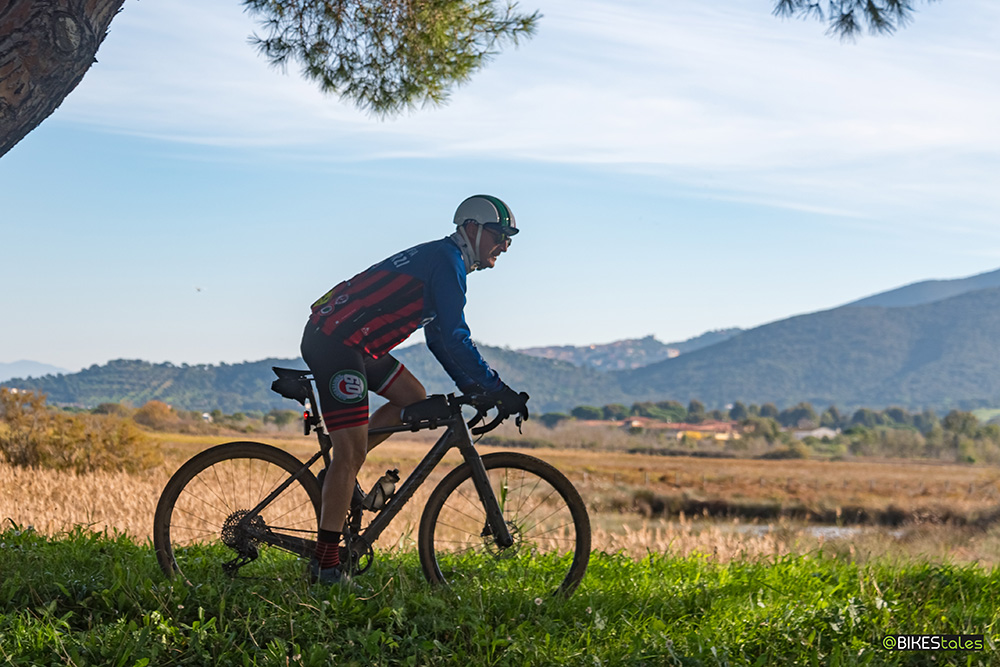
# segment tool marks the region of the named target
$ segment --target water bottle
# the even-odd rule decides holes
[[[363,507],[369,510],[376,511],[382,509],[393,494],[395,490],[395,485],[399,480],[398,469],[388,470],[375,484],[363,501]]]

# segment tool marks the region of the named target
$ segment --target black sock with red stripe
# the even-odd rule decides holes
[[[315,555],[320,569],[325,569],[340,566],[340,547],[341,533],[319,529]]]

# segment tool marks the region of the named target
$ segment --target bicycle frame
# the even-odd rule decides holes
[[[513,539],[503,518],[503,514],[489,481],[484,464],[472,440],[470,431],[460,411],[442,423],[447,425],[446,431],[402,483],[398,490],[378,513],[360,536],[371,546],[442,459],[447,451],[456,446],[471,469],[471,475],[487,516],[488,529],[499,547],[504,548],[513,545]],[[382,434],[413,430],[412,427],[401,426],[372,429],[370,434]]]
[[[513,538],[504,519],[502,510],[490,484],[482,459],[474,445],[469,428],[461,411],[457,410],[450,417],[438,421],[436,425],[404,425],[371,429],[369,435],[388,434],[447,426],[446,430],[415,468],[401,483],[396,492],[378,512],[359,537],[369,546],[373,544],[452,447],[458,448],[465,462],[471,468],[471,476],[487,517],[483,536],[492,536],[498,547],[505,548],[513,545]],[[245,530],[250,530],[252,519],[288,487],[309,471],[312,465],[322,457],[328,467],[332,464],[332,440],[322,427],[316,430],[321,449],[304,463],[302,468],[276,488],[239,522]],[[311,554],[315,544],[312,540],[269,532],[256,535],[257,539],[304,556]]]

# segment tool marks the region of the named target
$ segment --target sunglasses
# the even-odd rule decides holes
[[[494,223],[487,223],[482,226],[497,236],[500,243],[505,243],[509,246],[512,241],[512,236],[506,233],[501,225]]]

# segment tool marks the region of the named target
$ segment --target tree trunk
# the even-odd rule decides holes
[[[0,158],[19,141],[51,114],[82,79],[91,64],[112,20],[125,0],[0,0]]]

